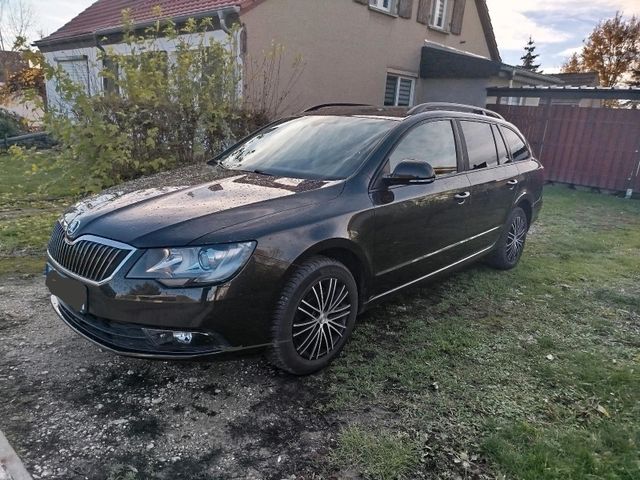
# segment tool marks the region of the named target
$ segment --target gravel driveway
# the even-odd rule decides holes
[[[325,459],[339,428],[338,420],[320,414],[318,407],[323,400],[322,375],[300,379],[282,374],[272,368],[260,357],[210,362],[184,363],[157,362],[123,358],[101,350],[78,336],[63,324],[52,311],[42,278],[5,278],[0,283],[0,426],[34,478],[131,480],[151,478],[166,479],[243,478],[319,478],[318,471],[325,477],[344,477],[348,472],[332,472]]]

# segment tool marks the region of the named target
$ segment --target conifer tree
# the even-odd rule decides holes
[[[524,49],[526,53],[521,57],[522,63],[522,68],[534,72],[539,73],[539,69],[540,65],[535,63],[539,55],[534,52],[536,48],[535,43],[531,37],[530,37],[528,42]]]

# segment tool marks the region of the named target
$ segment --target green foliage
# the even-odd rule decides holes
[[[0,108],[0,137],[12,137],[26,133],[27,127],[25,120],[16,114]]]
[[[135,31],[125,10],[124,49],[106,48],[100,58],[100,79],[89,79],[105,87],[102,95],[91,95],[84,86],[73,82],[61,68],[47,68],[47,76],[55,78],[64,106],[50,109],[46,117],[47,127],[64,146],[62,161],[82,166],[88,191],[96,191],[128,179],[204,158],[209,158],[267,121],[266,111],[249,111],[243,107],[238,92],[240,74],[237,58],[237,47],[232,40],[225,44],[214,41],[207,33],[213,30],[211,19],[191,20],[179,27],[170,21],[158,21],[141,35]],[[162,51],[162,42],[175,43],[175,52]]]

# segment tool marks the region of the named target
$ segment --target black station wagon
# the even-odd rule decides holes
[[[454,104],[424,104],[409,110],[335,104],[315,107],[301,114],[272,123],[210,161],[220,177],[203,184],[100,195],[69,208],[56,225],[48,247],[47,282],[55,312],[76,332],[112,352],[144,358],[189,359],[249,349],[266,348],[274,363],[291,374],[307,374],[323,368],[337,356],[350,336],[360,312],[398,291],[483,258],[499,269],[515,268],[523,252],[526,236],[542,205],[543,170],[519,130],[490,110]]]

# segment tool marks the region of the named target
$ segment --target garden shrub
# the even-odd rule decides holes
[[[27,123],[23,118],[16,114],[1,108],[0,109],[0,139],[4,139],[6,137],[11,137],[21,135],[27,133]]]
[[[238,47],[232,39],[225,45],[209,38],[205,33],[213,30],[211,19],[190,20],[179,27],[171,21],[158,21],[142,33],[136,32],[125,11],[125,31],[123,39],[127,54],[105,47],[100,59],[100,82],[104,87],[103,94],[90,96],[81,85],[72,81],[61,68],[46,67],[47,75],[55,79],[62,104],[50,107],[45,117],[46,127],[62,145],[61,161],[81,164],[87,175],[86,191],[95,191],[141,175],[212,157],[239,139],[270,120],[270,112],[251,108],[239,95],[240,73],[237,60]],[[160,48],[160,38],[174,40],[176,51],[168,54]]]

